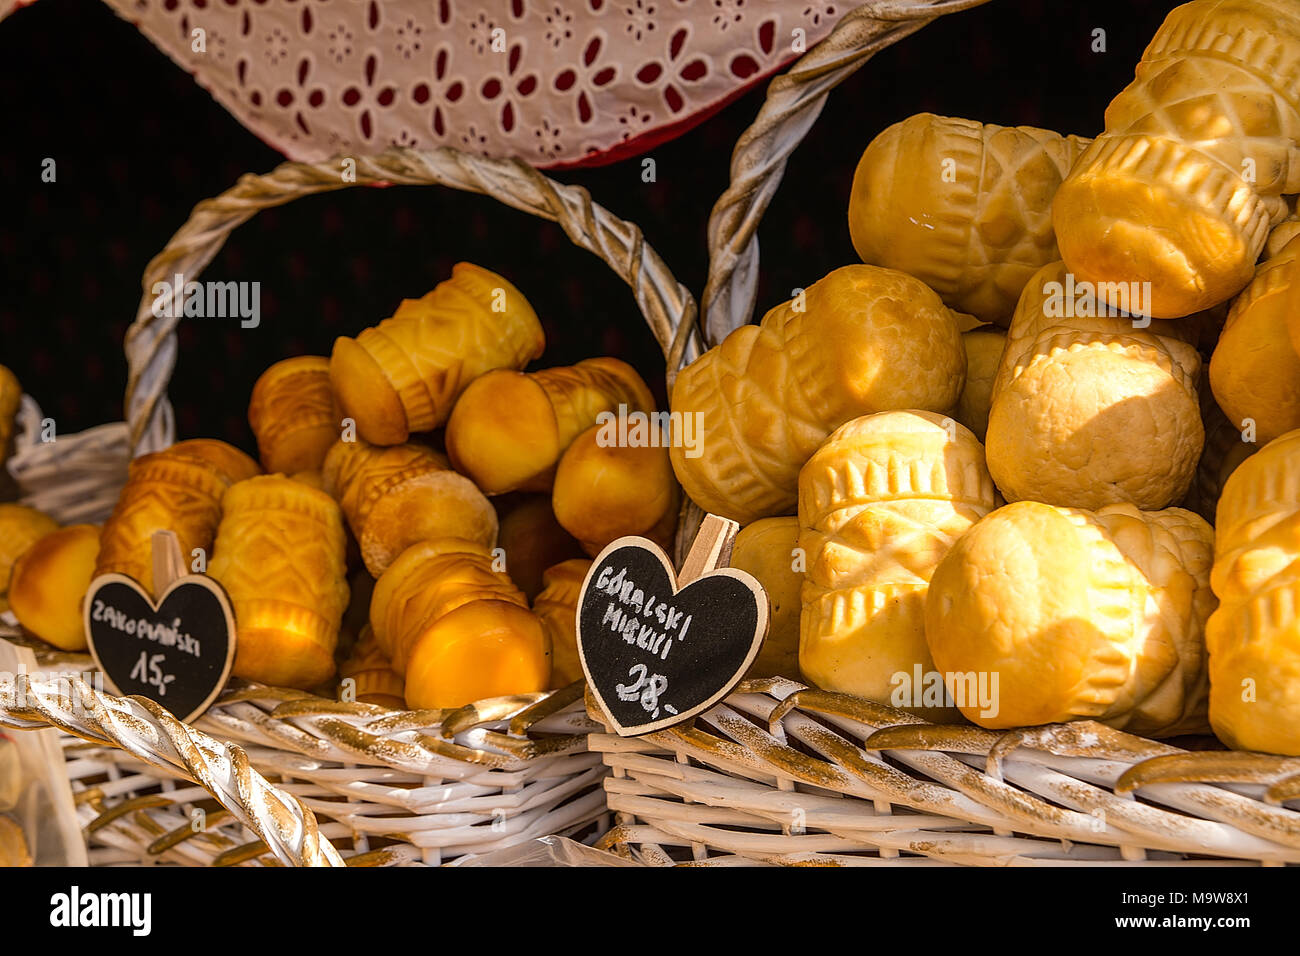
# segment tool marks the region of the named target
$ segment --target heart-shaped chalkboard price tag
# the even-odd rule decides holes
[[[227,594],[215,581],[203,574],[184,574],[176,535],[165,531],[153,535],[153,572],[158,595],[156,601],[139,582],[123,574],[108,573],[94,579],[87,594],[83,614],[90,651],[110,691],[120,696],[139,695],[153,700],[187,723],[209,708],[228,679],[235,655],[235,621]]]
[[[588,685],[610,724],[620,736],[640,735],[681,723],[708,709],[733,689],[750,667],[766,636],[769,620],[768,598],[760,583],[746,572],[719,566],[729,558],[731,542],[739,526],[733,521],[708,514],[678,575],[663,550],[646,538],[626,537],[615,540],[598,555],[585,578],[577,612],[577,645]]]

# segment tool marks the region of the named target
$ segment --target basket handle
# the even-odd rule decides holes
[[[636,302],[666,356],[669,392],[677,370],[700,349],[695,300],[643,237],[639,227],[618,218],[593,201],[585,188],[557,183],[521,161],[478,157],[445,146],[428,152],[396,147],[376,156],[335,158],[317,163],[287,162],[264,175],[246,174],[220,196],[197,204],[189,219],[145,269],[141,303],[125,340],[128,371],[126,410],[132,456],[167,447],[175,439],[171,408],[165,393],[176,363],[178,317],[155,317],[153,287],[179,273],[192,280],[213,260],[232,231],[259,211],[302,197],[359,185],[442,185],[491,196],[507,205],[559,224],[575,244],[599,256],[632,288]],[[346,159],[355,161],[355,180],[343,178]]]
[[[20,406],[15,418],[16,424],[13,453],[16,457],[26,451],[30,451],[39,447],[41,426],[44,414],[35,398],[23,392],[20,401]]]
[[[275,788],[251,766],[245,751],[187,726],[153,701],[140,697],[116,697],[98,692],[81,678],[33,679],[21,672],[0,685],[0,726],[26,730],[50,725],[87,740],[117,746],[152,766],[178,771],[213,794],[227,809],[258,835],[281,863],[292,866],[345,866],[332,844],[320,833],[313,812],[298,799]]]
[[[854,73],[877,52],[924,27],[940,16],[980,6],[988,0],[884,0],[862,5],[844,16],[830,34],[786,72],[771,81],[760,113],[739,139],[731,157],[731,184],[715,204],[708,223],[709,275],[702,302],[704,334],[708,345],[716,345],[733,330],[749,322],[755,307],[759,259],[757,228],[784,175],[787,160],[815,123],[830,91]]]

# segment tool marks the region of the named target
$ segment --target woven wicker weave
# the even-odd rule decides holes
[[[597,727],[584,715],[580,686],[552,693],[488,700],[453,711],[404,712],[235,682],[191,729],[143,698],[116,699],[78,683],[76,699],[94,706],[72,707],[58,697],[58,685],[39,684],[23,700],[0,694],[0,725],[23,727],[51,724],[94,745],[68,738],[68,768],[95,862],[246,863],[339,863],[341,847],[349,865],[436,864],[466,853],[490,851],[546,834],[595,835],[606,825],[602,761],[586,748],[586,735]],[[670,376],[699,350],[694,300],[635,228],[593,203],[584,189],[560,185],[522,163],[478,158],[448,148],[429,152],[398,149],[355,160],[355,179],[343,180],[343,161],[283,165],[265,176],[247,175],[222,196],[202,203],[145,271],[140,308],[125,340],[129,371],[126,423],[27,451],[25,476],[40,477],[65,466],[74,450],[98,450],[108,492],[95,491],[95,470],[87,465],[81,486],[65,483],[36,503],[62,520],[85,520],[84,499],[94,493],[111,507],[128,457],[164,448],[175,440],[172,411],[164,392],[177,362],[176,319],[154,316],[154,284],[180,272],[192,280],[213,259],[232,230],[262,209],[355,184],[442,185],[484,194],[560,225],[575,244],[598,255],[626,281],[665,355]],[[44,666],[87,671],[89,664],[46,650]],[[40,415],[32,402],[22,423],[27,436]],[[11,629],[0,629],[0,637],[20,637]]]
[[[892,707],[779,679],[743,683],[728,699],[688,725],[634,739],[595,734],[589,741],[614,771],[605,788],[618,823],[599,844],[649,863],[870,865],[933,863],[1015,865],[1122,863],[1300,863],[1300,813],[1284,804],[1300,799],[1300,759],[1219,751],[1192,751],[1126,734],[1090,721],[996,733],[969,726],[936,726]]]
[[[148,767],[162,770],[167,777],[183,774],[226,805],[259,846],[260,853],[269,853],[278,863],[309,866],[343,865],[339,853],[319,831],[314,815],[301,801],[274,788],[250,763],[247,755],[240,747],[231,747],[182,723],[155,702],[139,697],[119,698],[104,693],[79,676],[53,676],[54,663],[45,657],[50,673],[6,675],[0,686],[0,726],[25,729],[53,726],[88,740],[120,747]],[[57,673],[67,675],[75,659],[57,664]],[[154,789],[151,774],[142,775],[147,789]],[[16,637],[12,629],[3,629],[0,637]]]
[[[104,425],[68,436],[55,435],[53,441],[41,441],[44,416],[33,396],[24,395],[18,416],[14,453],[5,466],[18,485],[21,503],[58,517],[62,523],[101,523],[109,515],[126,480],[129,455],[126,424],[121,422]]]

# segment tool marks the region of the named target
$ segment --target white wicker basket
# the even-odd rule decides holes
[[[605,785],[618,822],[600,845],[652,864],[738,865],[769,864],[883,865],[1256,864],[1300,863],[1300,759],[1215,750],[1200,752],[1125,734],[1088,721],[994,734],[972,726],[937,727],[888,706],[779,679],[746,683],[720,704],[688,725],[630,740],[604,733],[589,739],[614,772]],[[981,5],[985,0],[888,0],[864,5],[845,16],[828,37],[770,85],[765,103],[733,151],[730,185],[714,208],[709,225],[710,266],[701,319],[711,346],[752,317],[758,272],[757,227],[781,180],[788,157],[813,125],[829,92],[880,50],[943,15]],[[1195,740],[1187,746],[1215,746],[1213,740]]]
[[[1127,734],[1090,721],[995,733],[971,726],[937,726],[883,704],[807,688],[793,680],[775,679],[746,683],[691,725],[632,739],[594,734],[589,741],[614,771],[605,788],[617,823],[599,844],[652,864],[914,865],[932,863],[993,865],[1146,864],[1300,864],[1300,759],[1220,751],[1191,751]]]
[[[68,768],[95,862],[165,862],[191,864],[338,862],[337,844],[351,865],[433,864],[550,834],[595,837],[606,825],[601,758],[586,748],[586,735],[598,727],[585,716],[580,685],[552,693],[489,700],[452,711],[393,712],[372,705],[325,700],[305,693],[234,682],[192,729],[147,700],[99,694],[82,681],[69,696],[66,685],[50,680],[0,692],[0,725],[22,727],[52,724],[81,739],[67,742]],[[95,446],[104,474],[88,466],[80,483],[34,502],[62,520],[85,520],[89,514],[79,500],[104,490],[111,509],[129,450],[136,455],[164,448],[175,440],[172,411],[164,392],[177,361],[176,320],[153,315],[153,284],[179,272],[192,279],[212,260],[232,230],[262,209],[352,185],[441,185],[489,195],[513,207],[559,223],[575,244],[598,255],[626,281],[665,354],[669,376],[698,350],[695,302],[636,229],[592,202],[584,189],[560,185],[523,163],[478,158],[446,148],[426,153],[399,149],[355,160],[355,182],[342,180],[340,162],[287,163],[266,175],[246,175],[222,196],[202,203],[146,270],[137,320],[127,332],[127,422],[37,449],[29,443],[19,457],[17,472],[36,482],[63,467],[74,450]],[[89,662],[43,649],[44,663],[53,670],[89,671]]]

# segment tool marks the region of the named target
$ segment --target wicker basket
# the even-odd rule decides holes
[[[42,442],[44,416],[35,398],[24,393],[18,414],[14,451],[4,466],[17,485],[19,502],[59,518],[62,523],[101,523],[108,517],[126,480],[129,458],[128,429],[124,422],[111,423],[68,436],[56,436],[54,441]]]
[[[1221,751],[1192,751],[1144,739],[1089,721],[997,733],[970,726],[937,726],[883,704],[775,678],[747,683],[692,724],[634,739],[594,734],[589,742],[614,770],[605,787],[618,824],[598,844],[650,863],[853,865],[907,864],[1054,865],[1113,863],[1300,863],[1300,814],[1285,805],[1300,800],[1300,759]]]
[[[47,678],[0,688],[0,725],[20,728],[53,725],[68,733],[67,766],[95,863],[262,864],[437,864],[466,853],[492,851],[546,834],[597,836],[607,824],[601,758],[585,745],[595,725],[584,714],[580,684],[553,693],[491,699],[450,711],[401,712],[235,681],[192,729],[149,700],[104,695],[80,679]],[[139,312],[125,339],[129,370],[126,425],[107,426],[99,458],[124,473],[127,457],[165,448],[174,441],[173,413],[164,392],[176,362],[176,319],[153,316],[153,284],[179,272],[193,279],[213,258],[233,229],[262,209],[354,184],[443,185],[492,196],[508,205],[558,223],[575,244],[598,255],[626,281],[666,357],[669,376],[699,349],[695,303],[634,226],[610,215],[579,188],[560,185],[522,163],[478,158],[446,148],[430,152],[397,149],[355,161],[355,181],[343,182],[340,162],[286,163],[267,175],[247,175],[220,197],[203,203],[146,269]],[[38,449],[43,467],[58,468],[65,450],[86,448],[93,432]],[[86,518],[65,482],[59,497],[37,501],[61,519]],[[42,665],[54,672],[90,672],[89,660],[42,649]],[[29,403],[23,434],[34,435],[27,422],[40,413]],[[0,637],[22,639],[14,629],[0,628]],[[111,508],[118,486],[101,495]],[[89,475],[81,498],[94,489]]]
[[[1300,759],[1232,752],[1185,750],[1087,722],[994,733],[971,726],[940,727],[884,705],[779,679],[742,684],[728,699],[687,725],[630,740],[604,733],[589,739],[614,772],[605,785],[617,823],[599,845],[652,864],[1009,865],[1232,863],[1279,865],[1300,860]],[[715,206],[709,223],[710,269],[701,318],[709,346],[751,319],[758,273],[757,227],[783,175],[786,160],[812,126],[829,92],[880,50],[944,14],[975,7],[985,0],[890,0],[861,7],[844,17],[828,38],[770,85],[765,104],[734,150],[730,186]],[[1211,740],[1197,740],[1188,746],[1218,746]]]

